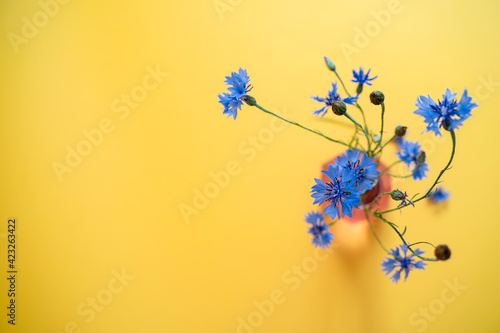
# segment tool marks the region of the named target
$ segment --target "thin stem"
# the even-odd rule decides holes
[[[438,183],[441,177],[449,168],[453,160],[455,154],[456,146],[456,136],[453,130],[452,131],[451,129],[450,134],[452,138],[452,152],[449,160],[447,164],[444,169],[442,169],[438,176],[429,190],[421,197],[413,201],[415,203],[424,199],[428,197],[434,188]],[[402,206],[379,213],[379,214],[383,214],[397,210],[401,209],[408,206]]]
[[[344,115],[355,124],[355,126],[362,130],[367,138],[368,144],[368,146],[367,155],[370,156],[369,151],[370,153],[370,142],[369,135],[367,131],[367,129],[362,126],[355,120],[346,112]]]
[[[395,134],[390,138],[392,139],[390,139],[380,147],[378,152],[374,153],[375,154],[381,154],[383,149],[387,144],[391,142],[395,139],[396,135]],[[382,141],[381,139],[380,142]]]
[[[389,173],[381,173],[381,175],[387,175],[391,177],[398,178],[409,178],[413,176],[418,169],[417,168],[414,172],[408,175],[402,176]]]
[[[393,192],[385,192],[380,194],[370,203],[368,210],[369,209],[371,209],[372,205],[376,203],[377,202],[379,198],[383,197],[382,196],[391,194]]]
[[[445,167],[446,168],[442,169],[439,175],[431,187],[427,192],[427,193],[420,198],[414,201],[415,202],[419,201],[429,196],[435,186],[438,184],[439,180],[444,173],[448,170],[451,164],[455,154],[456,144],[456,136],[453,130],[450,131],[450,132],[452,139],[452,143],[453,143],[452,147],[452,151],[450,159],[448,163]]]
[[[382,109],[381,116],[381,126],[380,135],[380,139],[377,145],[374,149],[374,151],[378,148],[376,147],[380,147],[383,138],[384,122],[385,104],[383,101],[381,104]]]
[[[383,173],[387,170],[391,169],[394,166],[404,161],[401,160],[399,160],[394,162],[388,166],[383,170],[380,172]]]
[[[389,251],[383,244],[377,234],[370,220],[368,213],[368,209],[365,207],[364,209],[365,215],[371,230],[374,236],[378,242],[379,244],[383,249],[386,253],[389,253]]]
[[[349,97],[353,97],[352,96],[347,90],[343,81],[340,77],[338,73],[336,72],[338,71],[334,71],[334,72],[338,79],[341,83],[344,90]]]
[[[366,130],[365,132],[368,131],[368,128],[366,119],[365,114],[361,106],[356,102],[356,106],[360,111],[362,115],[363,119],[363,120]],[[352,96],[348,91],[343,81],[337,72],[338,71],[334,71],[334,72],[341,84],[346,94],[350,97],[352,97]],[[371,144],[369,136],[367,134],[367,139],[368,147],[369,151],[371,147]]]
[[[371,214],[381,219],[385,222],[388,223],[399,236],[403,242],[406,247],[416,256],[421,259],[425,261],[438,261],[438,259],[436,258],[430,258],[424,257],[416,253],[406,241],[403,236],[399,231],[391,222],[387,220],[379,213],[374,213],[376,214]]]
[[[341,144],[345,146],[350,147],[347,143],[337,140],[331,138],[325,135],[318,131],[310,129],[304,126],[292,121],[286,119],[272,112],[265,109],[256,103],[255,106],[266,113],[267,113],[276,117],[286,122],[299,127],[316,134],[325,138],[330,141]]]

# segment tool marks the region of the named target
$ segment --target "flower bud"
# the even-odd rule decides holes
[[[337,101],[333,101],[332,104],[332,111],[337,115],[341,116],[345,114],[346,112],[346,105],[343,101],[339,100]]]
[[[435,249],[435,256],[438,260],[442,260],[443,261],[448,260],[451,256],[451,251],[447,245],[438,245]]]
[[[397,126],[395,130],[395,135],[398,137],[402,137],[406,134],[407,128],[406,126]]]
[[[257,103],[255,98],[249,95],[246,95],[241,98],[241,99],[249,105],[251,106],[255,106]]]
[[[406,197],[406,196],[403,192],[398,189],[394,190],[393,190],[390,195],[393,200],[400,201],[405,199]]]
[[[334,72],[336,71],[336,67],[334,63],[327,57],[325,55],[324,60],[325,58],[325,62],[328,68],[329,69]]]
[[[420,151],[417,157],[417,163],[420,164],[424,163],[426,160],[426,155],[425,151]]]
[[[379,91],[373,91],[370,95],[370,101],[375,105],[379,105],[383,103],[385,99],[385,97],[383,93]]]

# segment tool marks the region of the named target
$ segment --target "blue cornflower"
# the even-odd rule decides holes
[[[312,211],[306,215],[305,220],[306,222],[312,224],[308,232],[313,235],[312,243],[316,246],[320,247],[325,248],[329,246],[333,240],[333,233],[331,233],[322,214],[319,212]]]
[[[365,153],[361,157],[362,152],[356,148],[353,150],[349,150],[338,158],[336,163],[344,168],[351,170],[354,170],[355,186],[360,192],[365,192],[365,190],[371,190],[378,180],[378,177],[380,173],[377,169],[378,164],[374,162],[374,157],[368,157]]]
[[[319,102],[325,103],[325,106],[313,112],[314,115],[321,115],[321,117],[323,117],[331,107],[333,102],[336,101],[342,101],[347,104],[354,105],[355,101],[357,100],[357,96],[344,98],[341,98],[338,92],[337,91],[338,87],[336,82],[332,84],[332,90],[328,91],[328,97],[324,98],[317,96],[311,96],[311,98]]]
[[[370,68],[366,74],[364,74],[364,70],[361,66],[358,73],[354,70],[353,71],[354,80],[350,80],[355,83],[359,83],[356,91],[358,95],[362,92],[363,86],[363,84],[372,85],[370,81],[371,81],[377,78],[378,76],[373,77],[369,79],[369,75],[371,70]]]
[[[312,188],[312,197],[315,199],[314,204],[321,204],[328,201],[329,205],[324,210],[324,215],[330,215],[332,219],[337,217],[341,218],[345,215],[352,217],[352,209],[359,206],[361,204],[360,197],[361,192],[355,188],[355,174],[353,170],[344,169],[342,166],[334,164],[330,164],[327,171],[322,171],[331,179],[326,183],[320,179],[315,179],[316,183]]]
[[[456,97],[457,93],[451,93],[450,89],[447,89],[442,101],[438,100],[438,104],[430,97],[420,96],[417,100],[416,106],[419,108],[413,112],[416,114],[422,116],[427,124],[426,131],[432,131],[437,135],[442,136],[440,129],[441,126],[446,130],[455,130],[462,125],[463,121],[470,117],[472,109],[478,106],[476,102],[471,102],[472,98],[468,94],[467,89],[465,89],[459,102],[457,102]]]
[[[441,187],[436,188],[438,189],[428,198],[430,199],[435,203],[443,202],[448,200],[451,194],[450,192],[446,191]]]
[[[429,171],[428,165],[426,162],[418,163],[418,157],[421,152],[421,145],[417,142],[407,141],[403,141],[400,145],[401,151],[398,151],[397,154],[402,161],[410,168],[414,162],[415,166],[412,171],[414,180],[419,180],[427,177],[426,172]]]
[[[382,264],[383,270],[387,275],[396,269],[394,273],[390,278],[395,284],[400,280],[401,272],[405,271],[405,281],[409,274],[410,270],[415,269],[426,269],[423,267],[427,264],[422,260],[415,260],[416,256],[408,250],[408,249],[405,245],[401,245],[390,251],[390,256],[385,259]],[[414,252],[420,255],[426,252],[419,249],[415,249]],[[400,249],[403,251],[401,256]]]
[[[243,98],[246,97],[248,92],[251,91],[252,87],[249,83],[250,79],[246,71],[240,68],[238,73],[234,72],[231,73],[231,76],[226,76],[225,83],[230,86],[228,89],[229,93],[218,94],[219,101],[224,107],[223,114],[228,114],[228,117],[233,116],[235,120],[237,116],[237,112],[243,104]]]

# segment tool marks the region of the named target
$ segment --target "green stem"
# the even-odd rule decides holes
[[[372,205],[376,203],[378,199],[385,195],[389,195],[393,192],[386,192],[379,194],[370,204],[368,208],[369,209],[371,209]]]
[[[362,115],[364,124],[366,129],[365,133],[366,132],[368,131],[368,128],[366,119],[365,114],[361,106],[356,102],[356,107],[359,109]],[[348,91],[343,81],[337,72],[338,71],[334,71],[335,74],[340,82],[346,94],[350,97],[352,97],[352,96]],[[367,134],[367,139],[368,147],[369,151],[371,148],[371,144],[369,136]]]
[[[395,134],[390,138],[392,139],[390,139],[380,147],[378,152],[374,153],[375,155],[377,154],[381,154],[383,149],[387,144],[391,142],[395,139],[396,135]],[[380,142],[382,141],[381,139]]]
[[[380,147],[383,138],[384,122],[385,104],[383,101],[381,104],[382,109],[381,116],[381,126],[380,135],[380,139],[377,145],[375,146],[374,151],[378,148],[376,147]]]
[[[380,172],[383,173],[387,170],[391,169],[394,166],[404,161],[401,160],[399,160],[394,162],[388,166],[383,170]]]
[[[380,213],[375,213],[377,214],[371,214],[374,215],[376,217],[381,219],[392,227],[394,231],[398,234],[400,238],[403,242],[406,247],[416,256],[421,259],[425,261],[438,261],[438,259],[436,258],[430,258],[424,257],[416,253],[406,241],[403,236],[395,226],[389,221],[384,218]]]
[[[362,130],[367,138],[368,144],[368,149],[366,152],[369,157],[370,155],[370,142],[369,135],[366,129],[362,126],[346,112],[344,115],[355,124],[355,126]]]
[[[265,109],[256,103],[255,106],[266,113],[267,113],[276,117],[286,122],[299,127],[316,134],[325,138],[330,141],[344,145],[348,147],[350,147],[347,143],[337,140],[331,138],[323,134],[318,131],[310,129],[304,126],[292,121],[286,119],[272,112]]]
[[[450,132],[452,139],[452,152],[449,160],[447,164],[444,169],[442,169],[438,176],[429,190],[421,197],[413,201],[413,203],[415,203],[424,199],[428,197],[434,188],[438,183],[443,174],[448,170],[453,160],[455,154],[456,146],[456,136],[453,130],[450,131]],[[384,211],[385,212],[377,213],[379,214],[383,214],[401,209],[408,206],[402,206],[397,208],[396,208]]]
[[[368,208],[365,207],[364,210],[367,221],[374,236],[380,245],[386,253],[389,253],[389,251],[383,244],[377,234],[370,220],[368,213]]]

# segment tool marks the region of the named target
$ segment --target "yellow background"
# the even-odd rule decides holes
[[[500,118],[499,8],[498,1],[244,1],[73,1],[57,5],[42,1],[4,1],[0,7],[0,106],[0,243],[0,327],[2,332],[363,332],[498,332],[500,258],[498,248],[498,126]],[[388,134],[399,123],[409,126],[409,139],[423,141],[431,170],[429,179],[396,183],[398,187],[412,193],[425,191],[449,157],[450,139],[423,133],[423,120],[412,113],[417,96],[430,94],[436,101],[448,88],[461,94],[465,86],[480,106],[458,132],[458,148],[453,167],[443,178],[452,195],[450,202],[437,206],[422,201],[417,208],[390,215],[391,221],[408,228],[408,240],[450,244],[453,252],[451,261],[428,264],[426,271],[413,271],[407,281],[394,284],[380,271],[384,253],[362,225],[335,230],[335,246],[330,254],[314,251],[303,216],[314,207],[309,192],[321,164],[343,151],[341,147],[290,125],[283,126],[255,108],[244,106],[236,121],[223,115],[216,95],[225,91],[224,77],[240,67],[247,68],[258,104],[343,140],[353,132],[350,125],[329,115],[322,122],[310,112],[321,106],[309,96],[326,94],[334,77],[323,64],[324,55],[331,57],[352,92],[351,70],[363,66],[379,76],[372,87],[386,93]],[[17,315],[15,327],[7,324],[7,219],[17,219]],[[84,131],[94,130],[107,120],[112,128],[90,147],[91,152],[59,181],[52,163],[66,164],[67,148],[85,147]],[[114,112],[124,94],[139,93],[149,70],[163,72],[157,81],[146,79],[151,90],[128,114]],[[379,109],[369,103],[367,86],[361,100],[374,130],[379,127]],[[197,192],[208,188],[211,196],[187,217],[181,214],[182,207],[193,207]],[[382,225],[377,228],[387,248],[400,243],[392,231]],[[389,163],[396,159],[392,145],[382,158]],[[214,188],[213,174],[219,174],[224,186]],[[12,36],[23,38],[23,28],[30,37],[13,45]],[[220,173],[229,167],[233,173],[226,182]],[[355,53],[343,52],[341,46],[357,48]],[[46,3],[52,15],[39,14]],[[466,289],[451,290],[449,285],[456,283]],[[38,21],[34,31],[23,26]],[[358,37],[368,29],[370,37]]]

